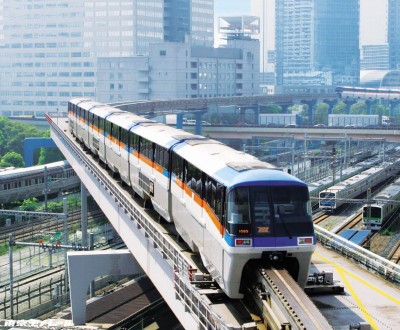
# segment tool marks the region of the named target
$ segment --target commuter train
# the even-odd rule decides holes
[[[70,165],[67,161],[60,161],[48,164],[35,166],[26,168],[22,168],[0,171],[0,203],[4,203],[42,196],[45,188],[47,188],[49,194],[56,194],[60,192],[69,190],[80,186],[80,180]],[[45,184],[45,166],[46,168],[47,184]]]
[[[398,172],[398,165],[399,161],[392,163],[384,163],[379,166],[372,167],[356,175],[329,188],[324,190],[319,193],[319,205],[320,209],[333,211],[341,205],[349,202],[349,200],[361,194],[367,190],[389,178]]]
[[[119,173],[120,179],[145,201],[149,201],[158,214],[168,222],[173,222],[179,234],[193,251],[199,253],[205,266],[224,292],[231,298],[243,298],[243,290],[240,286],[243,268],[248,261],[254,259],[270,263],[275,262],[287,268],[302,287],[306,282],[311,258],[316,243],[312,221],[309,195],[307,185],[296,178],[252,156],[233,149],[219,142],[196,135],[123,111],[82,98],[70,100],[68,107],[69,131],[81,142],[83,147],[90,150],[115,173]]]
[[[387,220],[397,211],[399,207],[400,197],[400,178],[391,184],[386,187],[381,191],[374,196],[374,200],[375,202],[369,205],[365,204],[363,207],[363,224],[365,228],[373,230],[380,230]]]
[[[337,93],[341,98],[346,99],[346,98],[366,100],[384,99],[387,100],[400,100],[400,90],[396,89],[391,89],[369,88],[359,87],[343,86],[339,86],[335,88],[336,95]]]

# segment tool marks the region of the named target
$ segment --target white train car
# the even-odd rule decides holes
[[[316,244],[311,214],[311,209],[307,185],[296,178],[275,168],[271,165],[260,161],[253,156],[234,150],[219,142],[185,132],[162,124],[149,121],[143,118],[140,122],[126,114],[114,113],[104,117],[106,124],[116,128],[111,128],[111,134],[107,133],[104,143],[106,163],[113,171],[118,172],[127,184],[146,201],[150,201],[156,211],[166,220],[174,223],[179,234],[192,250],[199,253],[205,266],[216,281],[230,298],[242,298],[241,284],[242,270],[249,260],[258,260],[263,263],[272,263],[276,260],[281,265],[285,266],[300,285],[305,286],[312,254]],[[71,118],[79,112],[70,112],[70,118],[72,122],[77,119]],[[121,152],[121,161],[117,160],[118,152]]]
[[[398,171],[398,165],[399,161],[392,163],[383,163],[382,165],[373,167],[358,174],[329,188],[324,190],[319,193],[319,205],[320,209],[333,211],[341,205],[350,202],[348,201],[364,192],[369,188],[371,188],[387,179]]]
[[[363,207],[363,224],[366,229],[375,230],[380,230],[385,223],[398,209],[400,205],[400,178],[399,178],[374,196],[373,198],[374,202],[369,205],[365,204]]]

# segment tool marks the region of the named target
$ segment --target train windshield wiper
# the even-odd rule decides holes
[[[281,221],[287,235],[288,235],[289,239],[292,239],[292,237],[291,233],[286,225],[285,220],[283,215],[283,211],[282,213],[279,206],[278,205],[277,212],[278,210],[279,220]]]

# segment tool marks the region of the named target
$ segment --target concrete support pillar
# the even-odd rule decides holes
[[[373,105],[377,102],[375,101],[366,100],[365,103],[365,104],[367,108],[367,114],[370,115],[372,114],[372,109]]]
[[[333,109],[337,103],[339,101],[336,99],[334,100],[324,100],[323,102],[329,105],[328,114],[333,114]]]
[[[317,102],[316,100],[312,100],[308,101],[302,101],[302,103],[307,105],[308,107],[308,111],[309,125],[315,124],[314,123],[314,108]]]
[[[84,325],[86,322],[86,296],[89,284],[93,278],[103,275],[118,275],[139,274],[143,272],[129,250],[113,250],[109,251],[68,252],[68,265],[72,319],[74,325]]]
[[[350,114],[350,109],[353,104],[357,103],[357,101],[349,100],[345,100],[343,101],[346,105],[346,114]]]
[[[400,103],[400,101],[398,100],[391,100],[393,101],[389,101],[390,107],[390,116],[393,118],[397,119],[397,108]]]
[[[81,242],[82,246],[87,246],[87,227],[88,223],[87,206],[87,192],[86,188],[83,183],[82,181],[81,184],[81,225],[82,237]]]
[[[183,113],[178,113],[176,116],[176,128],[181,129],[183,128]]]
[[[202,135],[202,113],[196,113],[195,115],[196,121],[195,134],[200,135]]]

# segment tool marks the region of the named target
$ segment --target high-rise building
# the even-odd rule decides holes
[[[150,44],[155,42],[172,41],[187,42],[191,44],[208,46],[213,44],[213,0],[98,0],[94,1],[80,0],[0,0],[0,115],[8,116],[31,115],[42,117],[48,112],[56,111],[58,107],[65,108],[68,100],[73,97],[82,96],[96,98],[97,59],[101,57],[128,57],[138,54],[147,55]]]
[[[383,45],[362,45],[361,51],[360,70],[389,70],[389,48],[387,44]]]
[[[388,0],[388,34],[389,56],[389,68],[393,70],[394,69],[400,69],[400,2],[397,0]]]
[[[359,78],[359,0],[323,0],[319,1],[311,0],[281,0],[276,2],[276,67],[277,87],[279,91],[302,92],[322,92],[332,90],[334,86],[343,84],[350,85],[358,85]]]

